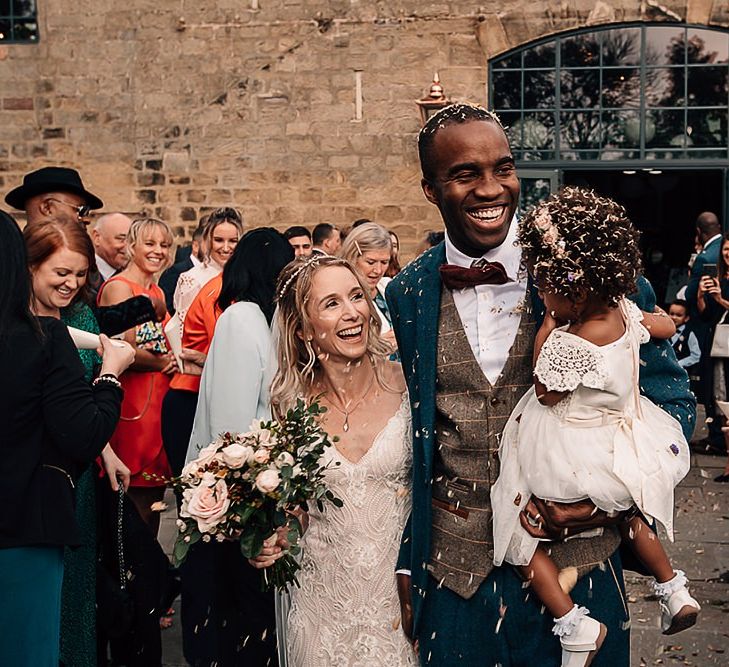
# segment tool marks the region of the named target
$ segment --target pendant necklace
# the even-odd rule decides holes
[[[372,377],[366,389],[360,398],[356,402],[353,407],[346,409],[341,408],[333,403],[330,396],[330,403],[334,409],[344,415],[343,430],[346,433],[349,429],[349,415],[353,413],[362,403],[372,388],[376,376],[373,369]],[[332,393],[336,396],[335,392]]]

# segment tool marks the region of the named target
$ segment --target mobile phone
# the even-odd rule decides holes
[[[717,265],[714,263],[708,263],[703,265],[702,270],[702,277],[706,276],[714,278],[717,277]]]

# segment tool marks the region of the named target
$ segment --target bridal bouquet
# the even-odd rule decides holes
[[[299,552],[298,541],[302,531],[300,521],[290,512],[297,508],[308,509],[308,503],[315,502],[321,511],[325,500],[340,508],[343,504],[327,487],[325,479],[326,466],[320,463],[323,450],[332,443],[316,419],[327,409],[314,402],[308,406],[300,399],[281,421],[254,421],[247,433],[225,433],[199,452],[198,458],[185,466],[180,477],[171,480],[171,486],[183,494],[174,553],[175,563],[182,563],[191,546],[198,542],[237,540],[245,558],[254,558],[260,554],[265,540],[284,527],[289,545],[284,555],[270,568],[263,570],[264,587],[282,590],[290,583],[298,584],[295,572],[300,568],[295,557]]]

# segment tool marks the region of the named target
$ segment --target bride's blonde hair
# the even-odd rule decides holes
[[[371,360],[378,384],[387,388],[384,378],[385,361],[392,350],[380,335],[381,322],[367,288],[349,262],[339,258],[317,254],[304,260],[296,260],[287,265],[279,276],[276,294],[277,310],[274,319],[274,326],[278,369],[271,386],[270,394],[272,410],[275,417],[280,418],[293,406],[298,398],[308,398],[319,363],[312,342],[312,329],[307,310],[314,276],[319,270],[330,267],[343,267],[350,271],[359,284],[369,307],[370,313],[366,354]]]

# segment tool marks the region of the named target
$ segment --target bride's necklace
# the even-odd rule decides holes
[[[332,392],[333,396],[328,396],[329,401],[332,407],[344,416],[343,429],[345,433],[349,431],[349,416],[356,411],[369,393],[373,385],[376,376],[373,369],[372,377],[367,387],[359,399],[353,404],[350,402],[348,408],[340,407],[334,403],[333,398],[336,394],[332,388]]]

